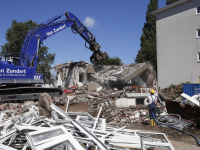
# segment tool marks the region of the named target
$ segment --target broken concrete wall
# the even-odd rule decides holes
[[[153,82],[156,78],[153,68],[151,64],[147,62],[135,64],[126,65],[118,66],[111,65],[101,66],[96,66],[89,64],[91,63],[83,62],[71,62],[73,61],[56,66],[55,68],[57,72],[56,83],[55,85],[60,86],[63,88],[67,88],[71,86],[75,85],[79,82],[81,82],[85,85],[87,85],[93,82],[95,82],[102,86],[103,88],[108,89],[119,88],[117,89],[121,90],[126,86],[130,85],[144,87],[153,87]]]
[[[77,82],[81,82],[85,84],[87,83],[87,69],[88,63],[84,62],[77,62],[69,61],[71,62],[67,62],[67,63],[55,66],[56,72],[57,70],[57,74],[56,76],[54,85],[58,87],[60,87],[59,86],[64,88],[67,87],[72,86],[77,84]]]

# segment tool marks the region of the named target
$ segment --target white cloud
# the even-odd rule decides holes
[[[90,17],[86,17],[85,21],[84,19],[84,24],[86,27],[93,28],[95,24],[95,19]]]

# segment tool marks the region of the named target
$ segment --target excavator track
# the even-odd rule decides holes
[[[28,100],[38,100],[40,95],[45,92],[49,94],[52,98],[55,96],[59,96],[60,92],[60,89],[58,88],[50,87],[46,87],[28,86],[23,86],[21,87],[1,87],[0,90],[0,103],[18,102]]]

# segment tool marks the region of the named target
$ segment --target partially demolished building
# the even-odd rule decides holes
[[[98,82],[98,84],[106,86],[105,88],[108,89],[113,88],[117,88],[121,89],[126,85],[131,85],[143,87],[151,87],[156,86],[153,82],[155,79],[155,73],[151,64],[147,62],[143,63],[134,64],[118,66],[111,65],[107,66],[96,66],[86,62],[71,62],[73,61],[59,65],[55,66],[55,69],[57,73],[56,76],[55,84],[56,86],[60,86],[63,88],[67,88],[70,86],[76,85],[79,82],[83,83],[83,85],[86,85],[91,83],[92,82]]]
[[[127,86],[131,86],[132,88],[128,90],[131,90],[135,92],[133,94],[128,96],[128,97],[132,97],[143,98],[147,97],[149,92],[149,88],[152,88],[157,89],[157,85],[155,71],[153,70],[153,66],[148,62],[127,65],[117,66],[112,65],[108,66],[96,66],[89,64],[91,63],[83,62],[71,62],[73,61],[59,65],[55,66],[55,69],[57,73],[55,79],[55,85],[59,87],[59,86],[65,89],[71,86],[79,84],[83,85],[87,85],[88,89],[88,91],[94,91],[102,89],[111,90],[112,89],[122,90]],[[136,90],[132,90],[135,86]],[[143,93],[141,94],[135,94],[137,93]]]

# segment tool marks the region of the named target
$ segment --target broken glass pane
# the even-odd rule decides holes
[[[66,134],[60,129],[56,129],[58,130],[48,131],[49,132],[39,134],[33,135],[32,136],[33,141],[36,142],[48,139],[62,134]]]

